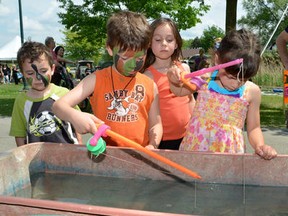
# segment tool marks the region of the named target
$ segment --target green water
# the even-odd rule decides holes
[[[16,196],[25,197],[29,194],[32,198],[85,204],[101,206],[150,211],[185,214],[212,215],[232,215],[241,216],[245,215],[258,216],[269,215],[277,216],[288,215],[288,187],[262,187],[235,185],[206,184],[170,181],[160,181],[132,179],[126,179],[106,177],[85,176],[77,175],[55,174],[40,173],[31,177],[31,188],[26,188],[17,192]]]

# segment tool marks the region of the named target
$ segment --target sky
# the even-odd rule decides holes
[[[56,44],[62,44],[64,36],[61,31],[65,28],[61,24],[57,13],[61,11],[59,7],[59,3],[55,0],[21,0],[22,8],[23,25],[24,33],[24,40],[30,39],[35,41],[44,42],[46,37],[50,36],[54,37]],[[20,35],[19,9],[18,0],[0,0],[0,27],[1,31],[0,36],[0,48],[17,36]],[[202,23],[199,23],[190,29],[180,32],[183,39],[190,39],[201,36],[204,29],[208,29],[208,26],[216,25],[224,30],[225,28],[225,15],[226,1],[222,0],[205,0],[205,3],[211,5],[210,11],[202,17]],[[244,14],[241,4],[242,0],[238,0],[237,18],[239,18]],[[78,3],[81,0],[77,0]]]

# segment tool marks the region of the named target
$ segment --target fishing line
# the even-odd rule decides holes
[[[110,155],[105,153],[100,153],[103,154],[105,156],[121,161],[127,163],[131,165],[134,165],[140,168],[143,168],[147,165],[141,165],[127,160],[120,158],[119,158],[115,156]],[[159,171],[164,174],[172,175],[172,173],[168,171],[158,170],[157,168],[157,171]],[[148,166],[146,166],[150,169],[154,169],[152,167]],[[96,158],[100,156],[95,156]]]

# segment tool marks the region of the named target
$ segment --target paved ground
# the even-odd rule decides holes
[[[278,152],[278,154],[288,154],[288,129],[275,129],[263,128],[262,130],[264,135],[265,141],[265,143],[270,145],[274,147]],[[16,143],[15,145],[14,137],[10,137],[9,134],[10,124],[11,118],[7,117],[0,117],[0,152],[12,149],[12,148],[16,148]],[[88,134],[83,136],[83,143],[84,143],[88,142],[86,141],[92,136]],[[251,152],[252,150],[248,144],[248,152]]]

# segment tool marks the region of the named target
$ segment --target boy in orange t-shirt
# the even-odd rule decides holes
[[[96,124],[105,122],[113,131],[150,149],[157,148],[162,137],[163,132],[159,108],[158,93],[156,84],[148,77],[138,72],[143,67],[150,41],[150,31],[149,24],[144,16],[137,13],[127,11],[124,11],[113,14],[109,19],[107,25],[107,37],[106,48],[108,52],[113,58],[113,65],[109,67],[95,72],[85,78],[72,90],[54,104],[53,109],[60,118],[71,121],[77,130],[82,133],[90,133],[95,134],[97,130]],[[72,108],[91,95],[92,95],[90,100],[94,115],[87,113],[76,111]],[[126,146],[121,141],[110,138],[104,138],[108,145]]]

